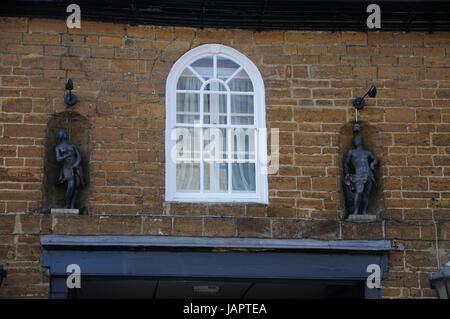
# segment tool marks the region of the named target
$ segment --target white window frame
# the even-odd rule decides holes
[[[267,173],[267,145],[265,101],[265,92],[263,79],[258,69],[250,59],[238,51],[230,47],[219,44],[205,44],[192,49],[179,58],[170,70],[166,83],[166,127],[165,134],[166,160],[165,167],[166,171],[165,178],[165,200],[169,202],[187,202],[196,203],[200,202],[213,203],[231,203],[235,202],[248,203],[259,203],[268,204],[268,184]],[[198,192],[189,193],[176,191],[176,164],[171,157],[171,151],[175,144],[175,140],[171,139],[172,130],[176,125],[176,90],[178,80],[185,68],[195,61],[211,55],[219,55],[229,59],[240,65],[247,73],[253,85],[254,93],[254,126],[256,129],[256,136],[255,153],[257,154],[255,168],[255,183],[256,189],[254,193],[204,193]]]

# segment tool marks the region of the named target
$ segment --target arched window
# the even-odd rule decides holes
[[[252,202],[267,203],[267,176],[266,172],[267,158],[264,85],[261,75],[255,65],[244,55],[232,48],[216,44],[198,46],[185,54],[174,64],[169,74],[166,85],[166,200],[186,202]]]

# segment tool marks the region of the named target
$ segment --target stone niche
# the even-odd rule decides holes
[[[43,210],[49,213],[51,208],[64,208],[64,203],[65,185],[57,185],[60,169],[60,165],[56,160],[56,155],[55,148],[58,143],[58,131],[61,129],[66,129],[69,136],[69,143],[77,145],[82,159],[82,167],[86,181],[86,185],[80,191],[78,195],[75,207],[78,208],[81,214],[87,213],[89,188],[90,139],[90,127],[89,120],[85,117],[74,111],[69,110],[64,112],[53,114],[48,122],[46,135],[45,146],[44,171],[43,198]]]
[[[383,162],[385,151],[382,132],[377,127],[366,122],[360,121],[361,131],[358,133],[364,137],[364,147],[367,149],[372,151],[379,158],[379,162],[375,177],[377,185],[376,189],[369,198],[368,211],[368,215],[351,216],[351,219],[357,221],[368,221],[377,219],[384,208],[383,197],[383,180],[382,176],[385,174]],[[339,183],[341,192],[341,208],[343,212],[341,216],[345,219],[349,217],[349,213],[347,209],[347,203],[345,202],[343,182],[343,160],[345,153],[348,149],[353,148],[352,139],[357,134],[352,131],[353,123],[348,123],[340,129],[339,136]]]

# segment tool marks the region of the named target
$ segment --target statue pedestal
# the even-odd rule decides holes
[[[79,215],[79,209],[75,209],[59,208],[51,208],[51,214],[66,214]]]
[[[350,221],[358,221],[365,222],[374,221],[377,219],[376,215],[368,214],[359,215],[353,214],[349,214],[347,220]]]

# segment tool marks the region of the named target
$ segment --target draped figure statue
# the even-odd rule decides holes
[[[74,209],[77,196],[81,187],[85,185],[85,181],[81,164],[81,156],[76,145],[68,143],[68,135],[66,129],[61,129],[58,133],[58,137],[59,143],[56,147],[56,159],[61,165],[58,181],[59,184],[66,184],[65,203],[65,208]]]

